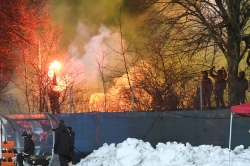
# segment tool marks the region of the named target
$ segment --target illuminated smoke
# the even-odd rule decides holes
[[[118,30],[117,25],[117,20],[121,18],[123,34],[124,34],[125,40],[131,41],[138,35],[137,31],[140,27],[142,22],[140,18],[142,16],[137,16],[132,8],[132,2],[127,0],[113,0],[112,2],[109,0],[96,1],[90,0],[78,1],[54,0],[53,3],[52,8],[54,19],[57,23],[61,24],[63,27],[62,45],[68,54],[75,54],[75,59],[71,63],[80,67],[84,68],[85,75],[84,77],[89,79],[87,80],[92,86],[92,82],[98,82],[97,72],[95,67],[96,65],[95,61],[94,54],[99,54],[101,53],[100,49],[104,49],[106,52],[104,54],[110,51],[105,45],[102,40],[103,40],[115,49],[118,47],[118,40],[120,36],[117,34]],[[108,57],[106,64],[116,64],[112,58],[113,57]],[[79,63],[80,60],[83,64]]]
[[[90,38],[91,39],[87,42],[89,43],[84,44],[84,39],[87,39],[86,35],[88,35],[88,30],[86,26],[85,27],[83,23],[79,22],[76,36],[72,43],[69,47],[69,52],[74,53],[72,52],[77,52],[79,48],[75,45],[76,41],[79,42],[82,38],[83,42],[82,48],[83,47],[84,48],[84,52],[82,53],[81,58],[77,57],[73,60],[82,62],[82,65],[85,76],[86,79],[87,77],[87,82],[91,84],[96,83],[100,81],[100,77],[97,75],[99,74],[97,69],[98,67],[97,61],[101,61],[101,57],[105,55],[107,55],[103,63],[106,65],[113,65],[113,66],[119,63],[119,61],[115,60],[117,55],[116,53],[112,52],[112,48],[113,49],[119,50],[119,45],[117,44],[119,39],[119,34],[110,30],[106,26],[102,25],[101,26],[98,31],[98,34]],[[74,63],[80,65],[78,64],[80,63],[76,62]]]

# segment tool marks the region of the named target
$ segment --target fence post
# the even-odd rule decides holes
[[[70,89],[70,113],[72,113],[72,104],[73,106],[72,99],[72,86]]]
[[[202,97],[202,84],[200,84],[200,110],[202,110],[202,100],[203,102]]]
[[[10,94],[10,106],[9,111],[11,115],[12,113],[12,94]]]
[[[134,111],[134,86],[132,84],[132,111]]]

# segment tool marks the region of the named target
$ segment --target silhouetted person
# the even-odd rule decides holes
[[[55,131],[55,136],[54,149],[54,153],[59,155],[60,166],[68,166],[67,158],[69,153],[70,145],[70,134],[65,125],[64,126],[64,121],[60,120],[59,127],[55,129],[52,130]]]
[[[54,73],[52,80],[52,82],[48,88],[48,95],[50,103],[51,110],[52,114],[60,114],[60,110],[59,103],[60,92],[54,89],[56,85],[57,86],[58,84],[57,83],[56,74]]]
[[[211,106],[211,97],[213,89],[213,84],[211,80],[208,76],[208,72],[207,71],[203,71],[201,72],[202,78],[201,82],[202,90],[202,104],[203,108],[210,108]]]
[[[165,97],[165,101],[166,109],[169,110],[177,110],[177,108],[179,104],[179,99],[177,95],[171,87],[169,87]]]
[[[26,158],[31,155],[34,155],[35,147],[34,141],[32,139],[32,135],[28,134],[26,133],[28,132],[24,132],[23,131],[22,136],[24,140],[24,148],[22,152],[17,155],[17,161],[19,166],[23,166],[23,162],[24,158]]]
[[[157,111],[162,110],[162,106],[163,102],[162,93],[158,88],[155,88],[153,91],[151,97],[152,95],[152,99],[151,106],[154,111]]]
[[[214,78],[214,84],[213,89],[216,105],[217,108],[221,107],[225,107],[224,98],[224,91],[226,87],[226,82],[225,78],[227,77],[227,74],[224,68],[220,69],[217,71],[217,75],[216,76],[213,72],[213,69],[216,67],[213,67],[210,71],[210,76]]]
[[[73,128],[69,126],[68,128],[67,126],[67,128],[70,133],[70,143],[69,154],[67,159],[68,163],[69,166],[72,166],[72,162],[74,155],[74,146],[75,136],[75,132],[71,129]]]
[[[194,109],[200,109],[200,87],[196,87],[195,91],[193,92],[195,92],[192,98],[193,98],[193,103]]]
[[[246,72],[243,71],[239,72],[239,75],[237,79],[237,96],[239,104],[243,104],[245,103],[246,95],[246,93],[245,95],[247,88],[248,90],[248,82],[246,78],[245,77],[245,73]]]
[[[53,115],[54,114],[60,114],[59,103],[60,92],[54,90],[50,90],[49,92],[48,90],[48,94],[50,103],[51,110]]]

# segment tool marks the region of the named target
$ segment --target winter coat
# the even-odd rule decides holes
[[[210,78],[206,77],[204,77],[201,82],[202,86],[202,95],[208,97],[210,97],[212,93],[213,89],[213,84]]]
[[[70,134],[65,125],[64,124],[60,124],[58,128],[55,131],[55,136],[54,149],[54,153],[57,154],[63,155],[67,155],[69,154],[70,142]]]
[[[210,76],[214,78],[215,82],[214,83],[213,92],[214,90],[215,95],[219,93],[223,93],[226,88],[226,81],[225,79],[227,74],[225,72],[225,75],[222,71],[221,73],[223,73],[219,75],[219,74],[217,75],[213,74],[212,70],[210,70]]]
[[[75,132],[71,130],[70,133],[70,146],[69,153],[69,157],[73,158],[74,154],[74,146],[75,136]]]
[[[240,94],[245,94],[245,93],[248,88],[248,80],[244,78],[239,77],[237,80],[237,91],[238,89],[237,93]]]
[[[27,135],[24,139],[24,148],[23,152],[30,155],[34,155],[35,147],[34,141],[32,139],[32,135]]]

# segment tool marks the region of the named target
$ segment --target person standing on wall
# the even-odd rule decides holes
[[[178,106],[180,102],[178,96],[175,92],[171,86],[167,86],[167,91],[164,98],[165,102],[165,109],[168,110],[177,110]]]
[[[62,120],[60,120],[58,128],[53,130],[54,132],[55,130],[55,136],[54,149],[54,153],[57,154],[58,154],[59,158],[60,166],[68,166],[67,157],[69,153],[70,143],[70,135],[69,131],[68,131],[66,126],[64,125],[64,121]]]
[[[202,78],[201,82],[202,88],[202,104],[203,108],[211,108],[211,97],[213,89],[213,84],[211,80],[208,76],[208,72],[207,71],[203,71],[201,72]]]
[[[34,155],[35,147],[34,141],[32,139],[32,135],[26,133],[28,132],[24,131],[22,134],[22,136],[24,140],[24,148],[22,152],[18,154],[16,158],[17,160],[18,165],[20,166],[24,166],[23,163],[24,158],[26,158],[31,155]]]
[[[223,68],[225,67],[223,67],[217,71],[217,75],[213,73],[213,71],[215,67],[213,67],[210,71],[210,76],[214,78],[214,84],[213,88],[214,96],[216,102],[216,106],[217,108],[221,107],[225,107],[224,98],[224,91],[226,88],[226,81],[227,73],[225,69]]]
[[[248,88],[248,81],[245,77],[245,73],[246,72],[242,71],[238,73],[240,74],[239,75],[237,79],[237,95],[239,104],[243,104],[245,103],[246,95],[246,91]]]
[[[157,88],[154,88],[151,94],[152,98],[151,105],[153,111],[160,111],[162,110],[162,106],[163,102],[162,93],[160,89],[156,87]]]
[[[74,155],[74,146],[75,136],[75,132],[71,129],[73,128],[69,126],[68,128],[67,126],[67,128],[70,133],[70,143],[69,154],[67,158],[68,164],[68,166],[72,166],[72,162]]]

